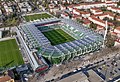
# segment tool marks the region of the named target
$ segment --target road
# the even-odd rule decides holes
[[[96,52],[89,54],[85,55],[85,58],[84,56],[77,60],[68,62],[64,64],[58,65],[54,65],[44,77],[44,81],[42,82],[47,81],[61,77],[66,74],[72,72],[73,72],[73,70],[83,67],[83,68],[89,64],[97,64],[98,61],[103,61],[101,60],[107,61],[107,58],[111,58],[114,57],[115,54],[119,52],[117,51],[120,51],[120,48],[117,48],[115,47],[111,49],[105,48],[107,49],[103,49],[98,52]],[[39,79],[38,82],[40,81],[41,82],[39,78],[37,79]]]

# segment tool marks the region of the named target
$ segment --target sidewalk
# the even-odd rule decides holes
[[[1,38],[0,41],[6,41],[4,40],[15,39],[12,37],[7,37],[5,38]]]

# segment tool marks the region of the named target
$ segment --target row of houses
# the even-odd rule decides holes
[[[109,7],[107,7],[107,9],[113,11],[111,12],[120,13],[120,8],[111,6]]]
[[[84,18],[87,22],[84,22],[86,26],[87,25],[90,24],[90,21],[97,24],[98,26],[102,26],[104,29],[105,23],[102,22],[104,22],[103,19],[105,18],[109,18],[110,20],[114,20],[115,19],[119,21],[120,21],[120,16],[116,15],[115,13],[109,12],[108,11],[104,12],[100,9],[98,8],[92,8],[88,10],[90,11],[84,10],[85,11],[75,8],[73,8],[73,10],[71,12],[73,18],[71,18],[76,20],[77,18],[82,19]],[[69,18],[69,15],[65,12],[64,11],[61,15],[61,17],[65,18]],[[108,23],[112,26],[114,25],[112,23]],[[97,22],[98,23],[95,22],[96,20]]]
[[[83,9],[88,9],[97,7],[97,8],[101,7],[114,6],[115,6],[116,8],[117,4],[116,2],[104,3],[106,2],[94,2],[92,3],[83,3],[79,4],[75,5],[77,4],[73,5],[73,4],[69,6],[68,5],[68,9],[71,11],[74,9],[72,8]]]
[[[107,7],[112,6],[117,7],[117,3],[112,1],[107,1],[103,2],[93,2],[83,3],[77,4],[73,4],[66,6],[59,4],[58,3],[56,7],[56,4],[55,5],[52,1],[50,5],[49,3],[49,6],[50,12],[54,12],[55,13],[61,10],[63,11],[67,9],[72,12],[73,10],[78,9],[89,9],[94,8]],[[102,12],[99,10],[98,10],[95,12],[92,13],[100,14]],[[57,4],[57,0],[56,1]]]

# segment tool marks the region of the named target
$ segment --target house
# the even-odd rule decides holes
[[[102,10],[101,10],[97,8],[92,8],[90,9],[91,13],[95,14],[93,15],[102,14],[103,13]]]
[[[118,16],[117,15],[116,20],[120,21],[120,16]]]
[[[111,3],[106,3],[107,6],[115,6],[116,8],[117,4],[116,2],[109,2]]]
[[[99,17],[99,19],[103,20],[106,16],[107,18],[107,14],[105,13],[101,14],[94,15],[95,17]]]
[[[108,16],[105,17],[109,17],[107,18],[114,20],[115,14],[114,14],[110,12],[106,12],[104,13]]]
[[[114,20],[115,15],[113,13],[109,12],[106,12],[102,14],[93,15],[96,17],[97,17],[102,20],[106,17],[112,20]]]
[[[107,7],[107,9],[112,11],[113,12],[120,13],[120,8],[109,6],[111,7]]]
[[[75,8],[73,10],[74,15],[75,14],[80,15],[81,14],[79,9]]]
[[[91,21],[86,18],[83,18],[83,25],[85,26],[89,26],[91,22],[89,22]]]
[[[103,27],[107,26],[106,25],[105,21],[104,21],[100,19],[95,17],[95,16],[92,16],[88,17],[89,20],[94,23]],[[113,26],[113,23],[108,22],[109,27],[110,26]]]
[[[67,9],[66,8],[64,5],[60,5],[60,9],[63,10]]]
[[[74,20],[78,19],[82,19],[82,16],[81,15],[73,14],[72,19]]]
[[[117,26],[114,30],[115,33],[119,35],[120,38],[120,25],[118,28]]]
[[[77,5],[74,6],[74,8],[83,9],[88,9],[97,7],[101,7],[106,6],[106,3],[100,2],[93,2],[89,3],[84,3]]]
[[[59,8],[60,7],[55,7],[53,8],[52,9],[51,7],[50,12],[54,13],[54,15],[58,14],[56,13],[60,11]]]
[[[86,11],[80,11],[81,16],[84,18],[88,18],[90,15],[90,13]]]
[[[86,9],[97,8],[101,7],[114,6],[115,6],[116,8],[117,4],[116,2],[111,2],[107,3],[103,2],[90,2],[88,3],[84,3],[73,5],[73,4],[69,6],[68,7],[68,8],[71,12],[73,8],[82,9]]]
[[[61,15],[61,17],[68,19],[69,19],[69,15],[67,13],[63,12]]]
[[[73,11],[74,5],[71,5],[67,7],[69,10],[69,11]]]
[[[103,30],[104,30],[104,27],[100,25],[97,25],[97,30],[100,30],[98,31]]]

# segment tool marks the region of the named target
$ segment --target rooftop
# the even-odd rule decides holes
[[[81,72],[79,73],[77,73],[63,79],[57,82],[90,82],[87,80],[87,76]]]
[[[92,70],[90,70],[88,71],[89,77],[90,82],[97,82],[95,81],[100,82],[104,82],[104,80]]]

